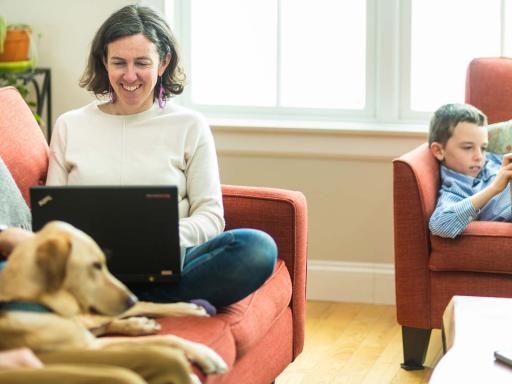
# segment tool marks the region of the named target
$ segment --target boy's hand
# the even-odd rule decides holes
[[[471,203],[476,210],[480,209],[486,204],[495,196],[501,192],[505,189],[509,181],[512,180],[512,153],[508,153],[503,156],[502,164],[500,169],[496,177],[491,185],[472,196],[470,198]]]
[[[507,184],[512,178],[512,153],[506,153],[503,157],[501,168],[492,184],[492,186],[496,193],[497,194],[504,190],[506,188]]]

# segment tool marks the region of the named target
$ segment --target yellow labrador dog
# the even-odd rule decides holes
[[[155,320],[132,316],[207,315],[202,308],[190,303],[162,304],[138,302],[135,296],[107,270],[105,256],[99,247],[88,235],[68,224],[61,222],[53,222],[48,224],[31,239],[20,243],[10,255],[7,264],[0,274],[0,349],[28,347],[37,352],[51,351],[72,348],[99,349],[136,343],[164,345],[180,349],[206,373],[223,373],[227,367],[222,358],[209,347],[172,335],[149,335],[160,330]],[[40,304],[48,309],[46,313],[8,309],[10,304],[18,302]],[[131,335],[145,335],[137,337],[95,337],[103,333],[117,333]]]

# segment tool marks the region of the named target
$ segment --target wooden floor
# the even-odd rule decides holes
[[[440,330],[433,330],[426,360],[427,369],[409,372],[400,368],[400,364],[403,360],[402,350],[401,327],[396,323],[395,306],[384,305],[309,301],[307,305],[306,335],[303,353],[276,380],[276,384],[357,383],[371,384],[390,383],[427,383],[433,368],[442,354]]]

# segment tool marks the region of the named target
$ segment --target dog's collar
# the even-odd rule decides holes
[[[45,313],[49,313],[53,312],[51,309],[41,304],[35,303],[16,301],[4,302],[0,301],[0,310],[5,311],[17,311],[32,312]]]

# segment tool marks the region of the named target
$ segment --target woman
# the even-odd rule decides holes
[[[198,298],[206,299],[216,306],[225,306],[240,300],[258,288],[271,274],[275,265],[277,250],[273,239],[263,232],[250,229],[240,229],[224,232],[222,197],[214,142],[209,128],[203,117],[195,112],[166,102],[167,98],[182,93],[185,79],[175,39],[165,20],[152,9],[137,5],[129,5],[112,14],[99,29],[93,41],[88,63],[80,85],[98,96],[109,95],[109,102],[96,101],[82,108],[63,114],[57,121],[51,143],[51,153],[47,185],[97,185],[102,184],[177,185],[179,193],[180,241],[184,263],[181,282],[177,284],[133,284],[129,286],[141,299],[161,302],[187,300]]]

